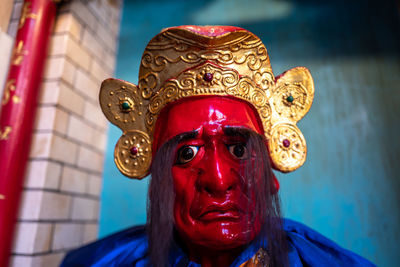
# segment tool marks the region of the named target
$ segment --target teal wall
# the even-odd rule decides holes
[[[309,113],[299,124],[308,144],[308,158],[304,166],[290,174],[279,174],[284,215],[305,223],[343,246],[360,254],[381,266],[396,266],[400,261],[400,250],[397,242],[400,238],[400,119],[400,28],[398,8],[395,1],[279,0],[229,0],[213,0],[162,1],[149,0],[145,1],[125,1],[122,19],[116,77],[136,83],[140,58],[147,42],[164,27],[186,24],[221,24],[241,26],[253,32],[263,40],[269,52],[275,75],[295,66],[305,66],[309,68],[314,78],[316,90],[314,103]],[[100,237],[128,226],[145,222],[147,180],[136,181],[123,178],[113,164],[113,148],[121,133],[117,128],[110,127],[104,175],[100,225]]]

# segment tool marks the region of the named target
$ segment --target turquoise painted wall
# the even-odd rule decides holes
[[[292,174],[278,174],[281,185],[281,196],[285,216],[305,223],[343,246],[360,254],[381,266],[396,266],[400,261],[400,250],[397,242],[400,238],[400,122],[400,25],[398,8],[395,1],[384,1],[250,0],[212,0],[162,1],[149,0],[145,1],[125,1],[122,19],[116,77],[136,83],[140,58],[147,42],[164,27],[186,24],[221,24],[241,26],[253,32],[263,40],[269,52],[275,75],[295,66],[305,66],[309,68],[314,78],[316,89],[314,103],[309,113],[299,124],[308,144],[308,158],[304,166]],[[113,148],[121,133],[117,128],[111,127],[109,133],[102,198],[100,226],[100,237],[128,226],[145,223],[147,180],[136,181],[121,177],[113,162]]]

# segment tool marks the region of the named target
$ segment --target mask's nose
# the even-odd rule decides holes
[[[231,163],[226,157],[227,149],[224,144],[220,144],[213,142],[211,146],[204,148],[206,149],[204,157],[202,161],[198,178],[197,185],[198,191],[206,193],[213,197],[221,197],[225,196],[236,189],[239,183],[239,176],[238,171],[234,169]]]

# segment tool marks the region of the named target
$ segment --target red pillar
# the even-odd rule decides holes
[[[30,149],[31,139],[40,85],[47,53],[48,43],[56,13],[56,3],[51,0],[25,0],[21,13],[21,17],[10,64],[9,72],[1,102],[0,127],[0,250],[0,266],[8,266],[9,258],[18,211],[28,157]]]

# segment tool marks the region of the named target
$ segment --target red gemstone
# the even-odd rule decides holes
[[[211,82],[213,78],[213,74],[211,73],[205,73],[203,77],[203,79],[207,82]]]
[[[131,148],[130,151],[132,155],[136,155],[138,152],[137,146],[136,148],[135,146]]]
[[[288,139],[284,139],[283,142],[283,146],[287,148],[290,146],[290,141]]]

